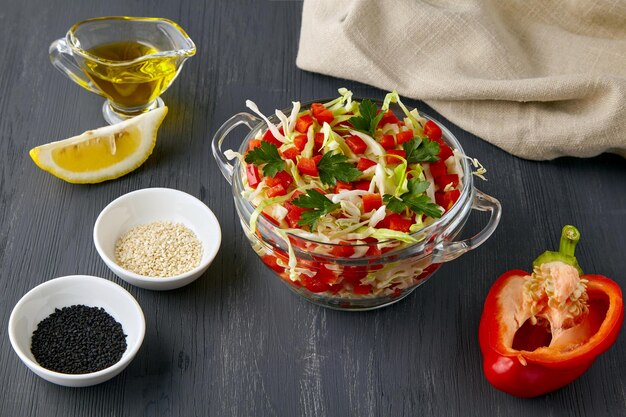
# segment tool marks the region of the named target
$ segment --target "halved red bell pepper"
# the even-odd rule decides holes
[[[483,358],[483,367],[486,378],[495,388],[519,397],[533,397],[545,394],[567,385],[585,372],[599,355],[607,350],[615,341],[621,329],[624,315],[622,293],[616,282],[599,275],[583,275],[573,252],[580,237],[578,230],[572,226],[564,226],[559,252],[546,252],[535,260],[533,274],[520,270],[507,271],[494,283],[487,297],[480,323],[479,340]]]

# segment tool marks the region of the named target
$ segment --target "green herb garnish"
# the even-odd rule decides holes
[[[336,210],[340,207],[340,203],[334,203],[317,190],[313,189],[308,189],[306,193],[292,200],[292,204],[302,208],[312,209],[311,210],[303,211],[300,216],[298,224],[302,226],[309,225],[312,231],[315,227],[316,223],[319,218]]]
[[[384,115],[382,111],[377,114],[377,107],[370,99],[365,99],[360,103],[359,108],[360,116],[356,116],[349,119],[349,121],[355,129],[373,136],[378,124]]]
[[[412,164],[419,162],[435,162],[439,160],[438,156],[440,149],[439,144],[426,138],[414,138],[409,141],[402,144],[403,147],[406,152],[407,163]]]
[[[261,145],[251,150],[246,154],[245,159],[246,163],[251,163],[258,166],[265,164],[263,168],[263,175],[273,177],[285,168],[285,162],[279,154],[277,146],[266,141],[261,141]]]
[[[401,213],[407,208],[418,214],[425,214],[430,217],[439,218],[442,214],[439,206],[433,203],[431,199],[423,193],[427,190],[430,184],[428,181],[421,181],[415,178],[408,179],[408,192],[402,194],[399,198],[389,194],[383,195],[383,200],[389,210],[397,213]]]
[[[345,156],[340,154],[333,154],[330,152],[326,152],[317,165],[320,179],[322,183],[333,186],[336,184],[336,180],[344,182],[350,182],[362,175],[361,171],[355,168],[353,164],[346,162],[349,159]]]

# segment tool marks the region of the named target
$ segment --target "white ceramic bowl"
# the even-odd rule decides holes
[[[120,286],[106,279],[83,275],[74,275],[53,279],[37,286],[24,295],[16,305],[11,314],[8,328],[10,340],[13,348],[21,360],[36,374],[46,380],[63,386],[76,387],[90,386],[104,382],[117,375],[129,365],[141,346],[145,333],[145,319],[141,308],[133,296]],[[85,305],[91,307],[101,307],[118,322],[122,325],[123,331],[126,336],[127,348],[122,357],[116,364],[97,372],[82,374],[65,374],[52,371],[42,367],[36,362],[30,348],[32,335],[41,321],[53,313],[56,309],[73,305]]]
[[[105,207],[96,220],[93,235],[95,245],[99,254],[108,267],[121,279],[135,286],[153,290],[169,290],[178,288],[193,282],[205,272],[217,254],[221,243],[221,230],[215,215],[203,202],[188,194],[178,190],[166,188],[147,188],[128,193],[118,198]],[[151,223],[157,221],[170,221],[183,224],[194,232],[202,244],[203,250],[201,261],[197,267],[183,274],[171,277],[153,277],[143,276],[123,268],[115,262],[115,242],[131,228],[138,225]]]

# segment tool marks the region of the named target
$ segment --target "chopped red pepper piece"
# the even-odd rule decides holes
[[[450,157],[453,156],[453,152],[451,148],[451,147],[446,144],[441,144],[440,142],[440,150],[438,155],[439,159],[444,161]]]
[[[252,164],[247,164],[246,167],[246,174],[249,187],[256,188],[261,181],[261,177],[258,170],[257,166],[256,166]]]
[[[429,164],[430,172],[434,179],[435,178],[447,174],[447,167],[444,161],[443,160],[439,160],[437,161]]]
[[[327,114],[330,114],[332,116],[332,112],[326,108],[323,104],[319,103],[312,103],[311,106],[311,112],[316,119],[322,124],[324,122],[319,120],[321,118],[320,117],[325,120]],[[327,122],[329,123],[334,119],[332,118]]]
[[[320,132],[314,134],[314,150],[318,150],[323,146],[324,140],[324,134]]]
[[[385,150],[389,150],[393,149],[396,145],[394,136],[392,135],[383,135],[380,140],[380,144]]]
[[[354,189],[366,191],[369,191],[371,181],[369,180],[361,180],[353,183],[354,185]]]
[[[393,149],[387,151],[386,162],[389,165],[398,164],[402,162],[401,159],[400,159],[395,156],[403,157],[401,158],[406,158],[406,151],[404,150],[397,150]]]
[[[378,124],[378,127],[382,127],[387,124],[396,124],[400,121],[399,120],[395,115],[391,109],[390,109],[386,111],[381,119]]]
[[[368,213],[372,211],[372,210],[376,210],[382,206],[382,200],[381,195],[376,193],[377,194],[369,194],[363,195],[362,199],[363,203],[363,212]]]
[[[443,190],[447,185],[451,183],[453,187],[457,187],[459,184],[459,176],[456,174],[448,174],[444,175],[441,175],[435,178],[435,183],[437,187],[441,190]]]
[[[441,139],[442,133],[441,128],[434,122],[430,120],[429,120],[425,123],[424,128],[424,133],[429,139],[437,141]]]
[[[367,268],[364,266],[345,266],[342,271],[341,275],[346,282],[353,283],[360,283],[361,279],[365,278],[367,275]]]
[[[308,115],[305,115],[296,120],[295,130],[303,134],[307,132],[309,128],[313,123],[314,122],[312,117]]]
[[[316,161],[312,158],[300,158],[297,164],[297,168],[300,173],[306,175],[317,176],[319,175]]]
[[[372,285],[366,285],[354,284],[353,287],[353,293],[356,294],[360,294],[364,295],[369,294],[371,293],[373,288]]]
[[[266,196],[270,198],[278,196],[283,196],[287,194],[287,192],[285,188],[284,188],[282,184],[279,184],[275,186],[270,188],[266,191]]]
[[[261,259],[266,265],[276,272],[280,274],[285,272],[285,268],[280,266],[277,262],[278,258],[276,256],[270,255],[265,255],[261,257]]]
[[[294,144],[297,149],[301,151],[304,149],[308,141],[308,137],[305,135],[299,135],[294,138]]]
[[[280,147],[283,143],[274,137],[270,130],[268,129],[264,134],[262,140],[273,144],[277,146],[278,147]]]
[[[414,136],[412,131],[408,130],[407,131],[403,131],[396,134],[396,140],[398,145],[410,141]]]
[[[313,115],[317,120],[321,126],[324,122],[330,123],[335,119],[331,111],[326,108],[323,104],[319,103],[313,103],[311,106],[311,111]]]
[[[326,282],[322,281],[317,275],[310,277],[305,274],[300,274],[300,280],[302,284],[305,288],[311,292],[316,293],[324,292],[329,290],[331,286]]]
[[[337,257],[344,257],[346,258],[351,256],[354,255],[355,251],[353,247],[348,243],[350,242],[342,242],[342,244],[333,246],[331,250],[332,255],[336,256]]]
[[[533,274],[520,270],[506,271],[492,286],[485,302],[479,330],[479,338],[483,359],[483,368],[486,378],[495,388],[519,397],[533,397],[545,394],[567,385],[585,372],[599,355],[607,350],[615,341],[621,329],[624,314],[622,292],[616,282],[599,275],[583,275],[573,252],[580,235],[574,226],[564,226],[559,252],[546,252],[535,260]]]
[[[440,191],[435,192],[435,200],[437,204],[444,208],[445,211],[447,211],[453,206],[460,196],[460,191],[455,189],[446,192]]]
[[[310,277],[304,274],[300,275],[300,280],[305,288],[312,292],[318,293],[321,292],[329,291],[332,285],[336,283],[338,279],[334,272],[328,269],[321,263],[316,263],[315,267],[311,268],[317,271],[314,276]]]
[[[297,206],[288,201],[283,204],[287,210],[287,214],[285,217],[285,219],[288,224],[290,228],[301,228],[298,222],[301,218],[301,213],[307,210]],[[294,195],[299,194],[295,191]],[[292,197],[292,199],[297,197]]]
[[[280,224],[280,222],[272,216],[266,213],[262,213],[262,216],[266,218],[268,220],[273,224],[276,226],[279,226]]]
[[[363,172],[364,171],[373,166],[377,165],[377,163],[367,158],[361,157],[358,162],[357,165],[357,169]]]
[[[273,177],[265,177],[265,182],[269,187],[273,187],[280,184],[287,190],[293,182],[293,178],[288,172],[284,171],[280,171]]]
[[[411,220],[404,217],[396,213],[392,213],[385,217],[388,222],[388,228],[392,230],[400,231],[401,232],[408,233],[411,226],[413,222]]]
[[[295,146],[288,148],[285,150],[280,152],[284,160],[291,160],[295,162],[296,162],[297,158],[300,154],[301,151],[296,147]]]
[[[362,154],[366,151],[367,147],[367,144],[359,137],[355,135],[350,135],[345,141],[348,146],[355,154]]]
[[[334,191],[336,193],[338,193],[344,190],[351,190],[354,188],[353,187],[350,183],[346,183],[338,180],[336,180],[336,183]]]

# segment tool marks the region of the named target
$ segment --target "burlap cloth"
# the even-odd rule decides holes
[[[401,95],[422,100],[458,126],[517,156],[538,161],[566,155],[588,157],[607,151],[626,157],[626,0],[482,0],[304,0],[297,66],[303,69],[369,84],[385,90],[397,89]]]

